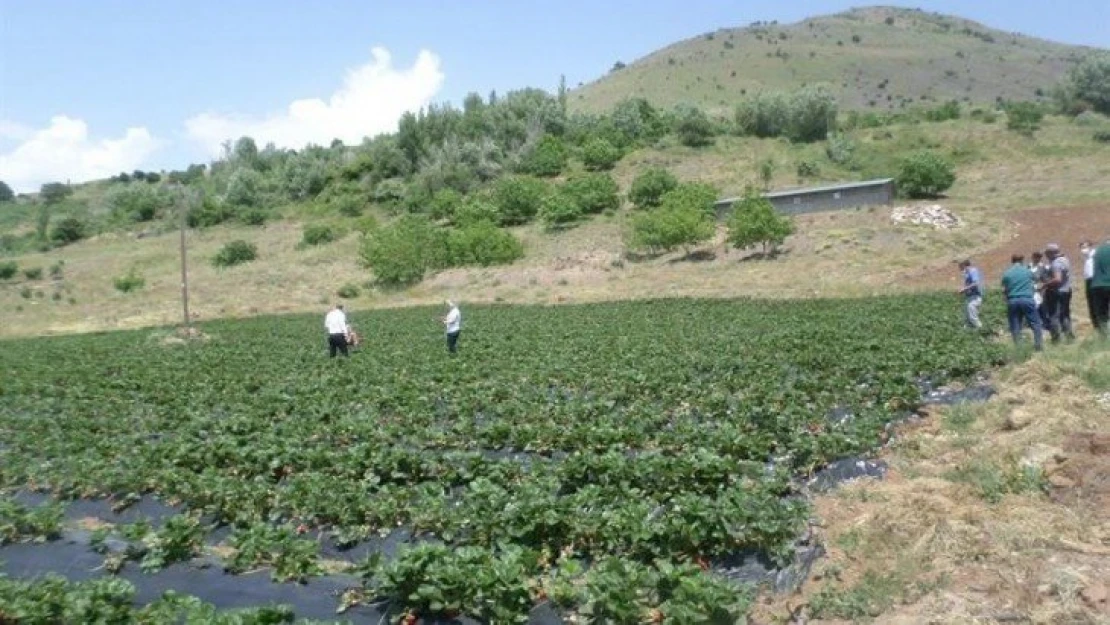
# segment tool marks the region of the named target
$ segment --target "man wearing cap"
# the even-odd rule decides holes
[[[1062,335],[1072,341],[1075,337],[1072,327],[1071,312],[1072,280],[1070,263],[1065,255],[1061,252],[1059,245],[1053,243],[1046,246],[1045,255],[1050,263],[1050,276],[1044,287],[1044,305],[1049,322],[1049,328],[1053,344],[1058,343]]]
[[[1097,321],[1097,328],[1102,337],[1106,339],[1110,330],[1110,238],[1108,238],[1096,249],[1092,257],[1093,261],[1091,296],[1094,302],[1093,306]]]
[[[973,329],[980,329],[982,325],[979,313],[982,302],[982,280],[980,270],[973,266],[970,260],[963,260],[958,264],[963,276],[963,286],[957,293],[964,295],[966,303],[966,324]]]

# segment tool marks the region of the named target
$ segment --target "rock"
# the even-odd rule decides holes
[[[1017,431],[1025,428],[1032,424],[1033,420],[1033,416],[1026,411],[1021,409],[1016,409],[1004,418],[1003,429],[1007,431]]]
[[[937,229],[949,229],[961,227],[964,223],[958,216],[938,204],[938,205],[896,207],[892,212],[891,217],[892,221],[897,224],[927,225]]]

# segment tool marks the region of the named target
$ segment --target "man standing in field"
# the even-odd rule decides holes
[[[329,354],[331,358],[335,358],[338,351],[345,357],[349,356],[347,342],[348,323],[342,304],[338,304],[326,315],[324,324],[328,335]]]
[[[1110,332],[1110,238],[1107,238],[1095,251],[1092,258],[1093,264],[1091,286],[1091,297],[1093,301],[1093,310],[1096,320],[1096,328],[1105,340]]]
[[[461,328],[461,313],[455,303],[447,300],[446,305],[448,312],[441,320],[445,327],[448,351],[453,354],[457,352],[457,344]]]
[[[1033,272],[1023,264],[1024,259],[1022,255],[1016,254],[1012,256],[1012,266],[1004,272],[1001,281],[1007,304],[1007,312],[1009,328],[1015,345],[1020,343],[1023,322],[1027,322],[1032,329],[1034,337],[1034,349],[1041,352],[1043,344],[1042,324],[1034,303],[1035,281]]]
[[[957,292],[965,297],[966,313],[966,321],[968,328],[979,329],[983,326],[980,319],[980,310],[982,303],[982,278],[979,269],[973,266],[970,260],[963,260],[958,264],[963,276],[963,287]]]
[[[1072,279],[1070,263],[1066,256],[1062,254],[1058,245],[1053,243],[1046,246],[1045,254],[1050,264],[1050,275],[1048,280],[1045,284],[1044,297],[1044,304],[1049,322],[1049,328],[1054,344],[1059,342],[1062,335],[1073,341],[1075,337],[1072,327],[1071,314],[1072,286]]]

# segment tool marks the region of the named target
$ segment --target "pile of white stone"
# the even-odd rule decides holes
[[[896,207],[892,212],[891,217],[894,223],[901,224],[926,225],[938,229],[948,229],[957,228],[963,225],[962,220],[952,212],[937,203],[936,205],[911,206]]]

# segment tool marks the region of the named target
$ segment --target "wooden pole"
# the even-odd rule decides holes
[[[188,279],[186,245],[186,240],[187,218],[189,210],[193,206],[197,193],[186,190],[184,199],[181,211],[180,234],[181,287],[183,311],[183,321],[186,332],[190,327],[190,319],[188,301]]]

